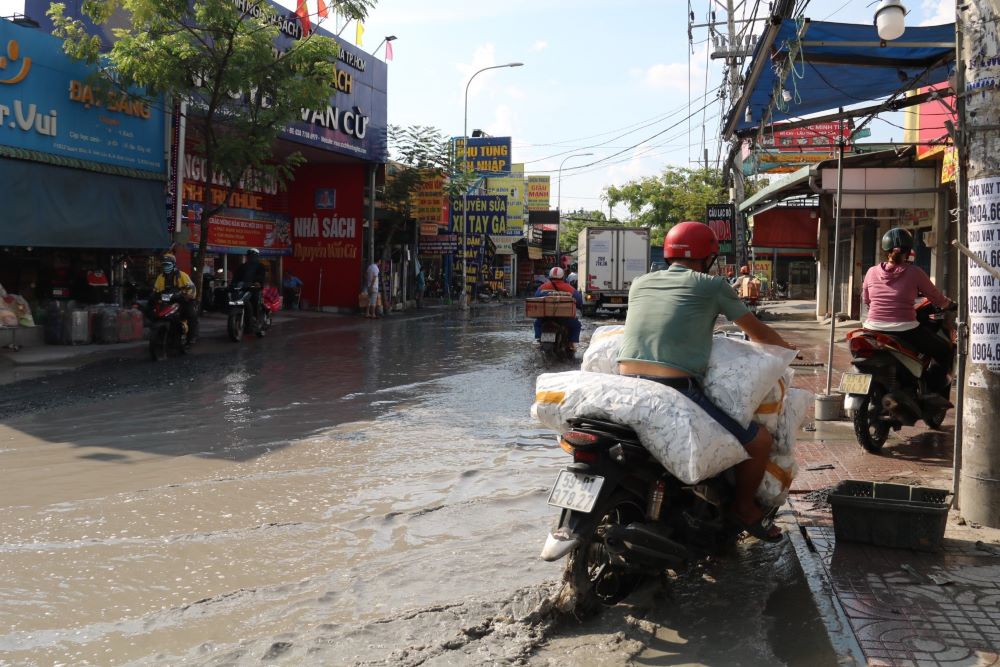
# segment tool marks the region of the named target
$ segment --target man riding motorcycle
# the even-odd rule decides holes
[[[173,254],[167,253],[161,259],[161,272],[154,281],[153,290],[150,303],[154,303],[161,293],[170,290],[179,290],[183,298],[179,304],[182,319],[188,323],[188,340],[190,344],[196,342],[198,337],[198,326],[197,309],[195,305],[195,284],[188,274],[177,269],[176,258]]]
[[[563,293],[570,294],[574,299],[578,310],[582,308],[583,303],[581,294],[565,280],[565,270],[558,266],[553,268],[548,272],[549,280],[541,284],[534,295],[540,297],[552,294]],[[570,340],[570,350],[575,351],[580,338],[581,322],[575,317],[567,317],[563,318],[553,318],[566,326],[569,332]],[[534,334],[536,343],[540,341],[541,337],[542,318],[536,318],[534,324]]]
[[[929,389],[936,391],[941,389],[949,382],[954,356],[954,347],[934,332],[920,325],[916,318],[914,304],[919,294],[925,296],[936,306],[943,309],[957,310],[957,305],[937,289],[923,270],[909,263],[908,259],[914,246],[912,235],[904,228],[892,228],[882,237],[881,246],[886,255],[886,261],[872,267],[866,273],[862,288],[862,299],[869,309],[862,328],[892,335],[914,350],[931,356],[937,362],[929,370]]]
[[[769,520],[753,497],[764,475],[773,439],[766,429],[753,422],[745,429],[704,396],[700,384],[706,372],[717,317],[722,314],[742,329],[752,341],[793,349],[778,333],[763,323],[747,309],[724,277],[707,274],[719,255],[719,242],[712,228],[698,222],[681,222],[670,230],[664,241],[664,257],[670,264],[668,270],[644,274],[633,281],[629,294],[629,307],[618,361],[620,374],[655,381],[680,391],[738,439],[751,457],[735,467],[736,481],[735,498],[729,512],[741,529],[760,539],[773,542],[782,540],[782,531]]]
[[[262,305],[261,290],[266,278],[266,268],[260,262],[260,253],[255,247],[247,250],[245,263],[238,267],[233,277],[233,285],[243,283],[250,289],[251,297],[248,302],[250,313],[254,327],[255,333],[260,334],[262,325]]]

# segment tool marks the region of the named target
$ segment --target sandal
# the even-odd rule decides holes
[[[784,537],[784,531],[777,527],[774,523],[772,517],[764,516],[755,522],[747,523],[735,515],[730,515],[730,518],[734,524],[742,530],[759,540],[769,543],[779,543]]]

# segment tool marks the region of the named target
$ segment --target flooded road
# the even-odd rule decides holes
[[[344,317],[297,319],[233,351],[200,353],[159,367],[137,358],[93,365],[41,383],[8,385],[0,431],[1,501],[5,519],[0,530],[0,665],[219,664],[410,664],[558,663],[590,641],[529,618],[561,575],[561,564],[543,563],[537,556],[553,514],[545,504],[548,487],[565,458],[550,434],[529,420],[536,374],[546,371],[531,346],[530,326],[514,306],[371,321]],[[760,665],[784,660],[767,647],[772,622],[758,628]],[[788,554],[773,547],[746,562],[780,563]],[[635,628],[625,607],[600,622]],[[819,626],[811,629],[809,651],[825,651]],[[30,411],[15,410],[18,394]],[[618,656],[641,657],[631,646]],[[763,586],[744,571],[750,588]],[[789,581],[801,577],[786,563]]]

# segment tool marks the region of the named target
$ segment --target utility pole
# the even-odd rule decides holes
[[[740,206],[745,197],[742,150],[742,140],[738,138],[733,138],[736,143],[735,154],[732,164],[734,225],[733,249],[737,264],[741,266],[746,265],[746,228]],[[734,102],[739,98],[740,76],[739,67],[741,60],[734,56],[727,59],[728,67],[728,98]],[[733,0],[727,0],[727,19],[730,50],[738,45]]]
[[[996,149],[1000,142],[1000,91],[996,84],[1000,54],[1000,4],[994,0],[967,0],[957,8],[960,51],[958,56],[964,66],[966,83],[957,93],[964,96],[964,114],[959,106],[959,156],[966,155],[966,164],[959,164],[967,194],[967,224],[963,226],[968,247],[992,267],[1000,268],[1000,163]],[[968,330],[965,368],[961,420],[961,466],[958,484],[961,514],[968,520],[990,527],[1000,527],[1000,402],[1000,282],[984,268],[962,257],[960,261],[967,262]]]

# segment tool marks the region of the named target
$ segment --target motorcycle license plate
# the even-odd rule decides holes
[[[556,342],[556,332],[547,332],[541,334],[541,339],[540,337],[541,342]]]
[[[848,394],[857,394],[866,395],[869,391],[872,379],[872,375],[868,374],[850,373],[845,373],[842,378],[839,390],[843,393]]]
[[[593,509],[604,481],[604,477],[576,473],[571,471],[563,470],[559,474],[548,498],[548,504],[554,506],[581,512],[588,513]]]

